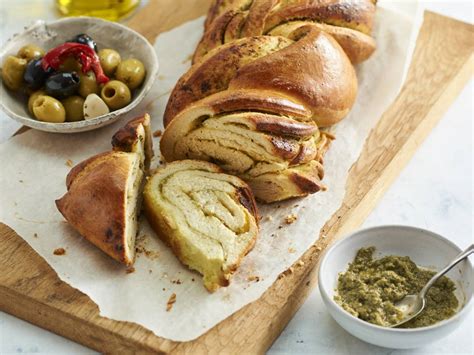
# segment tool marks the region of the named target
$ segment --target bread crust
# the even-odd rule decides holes
[[[126,217],[126,187],[128,183],[129,174],[134,158],[132,154],[121,152],[106,152],[90,158],[73,168],[67,179],[68,191],[64,196],[56,201],[57,208],[68,222],[72,226],[86,239],[116,260],[127,265],[131,265],[134,259],[126,249],[125,231]]]
[[[335,124],[347,116],[355,102],[358,86],[354,65],[368,59],[375,50],[375,42],[371,35],[375,13],[376,0],[213,0],[205,24],[205,32],[195,51],[193,65],[187,73],[181,77],[171,94],[164,115],[165,130],[159,146],[167,162],[182,159],[199,159],[219,164],[227,172],[241,177],[251,186],[257,199],[267,203],[305,195],[326,189],[321,182],[323,175],[323,157],[333,137],[322,130]]]
[[[151,160],[154,154],[152,144],[152,135],[150,125],[150,117],[146,112],[143,116],[139,116],[129,121],[126,125],[121,128],[113,135],[111,143],[114,151],[133,152],[138,140],[144,139],[145,153],[145,170],[149,169]],[[140,126],[142,126],[144,133],[141,129]],[[141,136],[142,132],[145,136]]]
[[[87,159],[72,168],[66,178],[67,191],[64,196],[55,201],[59,211],[73,228],[77,230],[83,237],[114,259],[126,265],[131,265],[134,261],[135,250],[130,250],[127,241],[127,217],[127,197],[133,170],[138,165],[146,174],[153,154],[149,114],[145,114],[130,121],[115,134],[112,139],[113,151],[101,153]],[[144,140],[144,159],[136,151],[138,143]],[[140,167],[140,162],[144,160],[144,167]]]

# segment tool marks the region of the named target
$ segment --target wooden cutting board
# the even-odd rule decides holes
[[[87,296],[60,280],[50,266],[12,230],[4,224],[0,224],[0,309],[32,323],[102,352],[125,353],[165,353],[172,352],[198,354],[203,353],[263,353],[278,336],[316,284],[316,268],[323,250],[341,236],[353,230],[361,224],[383,194],[406,164],[473,74],[474,26],[426,11],[407,79],[399,96],[387,110],[367,140],[361,155],[350,171],[345,198],[341,207],[326,224],[317,243],[307,251],[297,263],[283,274],[261,298],[240,310],[194,341],[179,343],[158,337],[143,327],[133,323],[115,321],[100,317],[98,307]],[[146,6],[127,23],[152,41],[158,34],[204,14],[210,0],[179,1],[175,0],[154,0]]]

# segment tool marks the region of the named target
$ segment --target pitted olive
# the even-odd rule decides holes
[[[27,60],[28,62],[32,60],[33,59],[37,59],[43,57],[45,53],[43,49],[35,45],[29,44],[24,46],[17,52],[17,56],[20,58]]]
[[[60,101],[50,96],[40,96],[34,101],[33,106],[33,111],[34,115],[38,120],[46,122],[57,123],[61,123],[65,121],[66,114],[63,106]]]
[[[42,96],[47,95],[45,91],[43,90],[39,90],[34,92],[30,95],[30,96],[28,100],[28,110],[33,116],[33,105],[35,100],[40,96]]]
[[[93,49],[97,54],[97,45],[96,43],[89,35],[85,34],[79,34],[67,42],[74,42],[86,45]]]
[[[91,71],[87,72],[89,73],[83,74],[81,71],[79,74],[80,81],[78,93],[84,98],[91,94],[98,94],[100,91],[99,86],[96,80],[95,74]]]
[[[60,64],[59,69],[59,71],[68,72],[77,72],[77,73],[81,72],[81,66],[77,59],[73,57],[68,57]]]
[[[145,68],[142,62],[136,59],[128,59],[121,62],[118,66],[116,72],[116,79],[123,82],[128,86],[131,91],[141,85],[144,79],[145,75]]]
[[[119,109],[128,105],[131,101],[131,93],[128,87],[124,83],[117,80],[113,80],[104,85],[101,91],[101,96],[104,101],[110,109],[115,110]]]
[[[45,89],[48,94],[55,97],[60,99],[65,98],[74,94],[78,90],[80,82],[79,76],[75,72],[69,73],[63,72],[59,72],[52,75],[46,80],[45,85]]]
[[[66,121],[71,122],[83,120],[84,118],[83,108],[84,104],[84,100],[82,97],[75,95],[76,96],[71,96],[61,101],[63,105],[66,112]]]
[[[43,86],[46,80],[54,71],[51,67],[47,70],[43,69],[41,61],[41,58],[35,58],[28,63],[24,75],[24,80],[30,90],[36,90]]]
[[[116,51],[112,49],[103,49],[98,52],[101,66],[107,76],[112,76],[115,72],[117,68],[121,61],[121,59],[120,54]]]
[[[8,56],[4,62],[2,68],[2,79],[6,86],[11,90],[16,91],[20,89],[23,83],[23,78],[27,65],[27,60],[13,56]]]

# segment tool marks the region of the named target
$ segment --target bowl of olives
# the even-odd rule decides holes
[[[146,39],[136,32],[120,24],[89,17],[74,17],[47,23],[39,21],[13,37],[4,45],[0,53],[1,77],[0,94],[2,98],[0,106],[7,115],[26,126],[40,130],[61,133],[71,133],[92,130],[114,122],[141,102],[151,88],[158,72],[158,62],[154,49]]]

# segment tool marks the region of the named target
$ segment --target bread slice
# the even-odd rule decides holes
[[[144,211],[151,225],[161,239],[168,244],[181,262],[202,274],[205,287],[212,293],[221,286],[228,286],[231,275],[238,268],[243,257],[253,248],[258,232],[258,218],[255,200],[248,185],[237,177],[222,173],[220,167],[207,162],[191,160],[183,160],[171,163],[159,169],[149,178],[144,191]]]
[[[141,207],[142,193],[152,154],[152,143],[150,131],[150,117],[146,115],[131,121],[114,135],[113,142],[114,151],[105,152],[92,157],[80,163],[71,170],[66,179],[67,192],[63,197],[56,201],[57,208],[69,223],[73,227],[86,239],[116,260],[127,265],[133,264],[135,253],[135,241],[138,229],[138,217]]]

